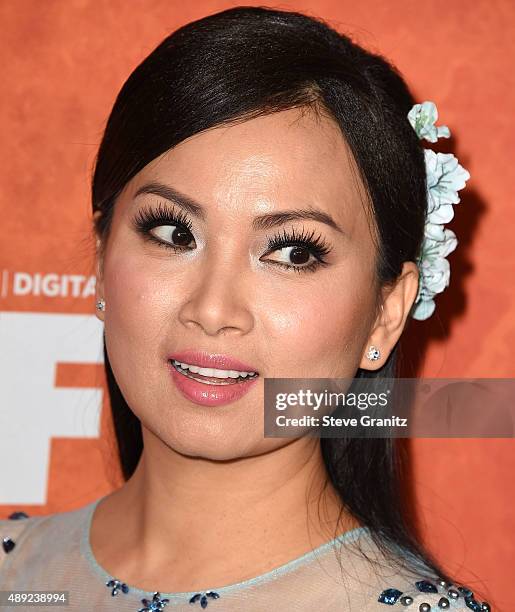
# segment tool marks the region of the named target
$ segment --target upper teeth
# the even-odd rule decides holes
[[[242,377],[251,376],[256,374],[256,372],[249,372],[232,370],[228,370],[209,368],[204,368],[193,365],[183,362],[179,362],[176,360],[172,360],[174,365],[178,365],[184,369],[186,369],[191,372],[200,374],[206,376],[221,378],[235,378]]]

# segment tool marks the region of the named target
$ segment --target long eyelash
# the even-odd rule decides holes
[[[183,211],[177,209],[173,206],[164,205],[160,202],[156,207],[142,207],[133,219],[133,226],[136,231],[143,235],[144,238],[165,248],[171,249],[175,251],[184,251],[184,247],[179,247],[160,240],[151,234],[149,230],[162,225],[169,225],[178,226],[189,231],[191,234],[193,225],[191,221]]]
[[[164,205],[160,202],[155,208],[143,207],[139,210],[134,220],[138,228],[146,227],[146,229],[151,229],[159,225],[179,225],[185,227],[191,232],[192,230],[192,222],[184,212],[180,210],[176,210],[174,206]]]
[[[301,234],[296,234],[294,227],[291,233],[287,233],[283,228],[283,235],[276,235],[268,240],[268,248],[270,252],[277,249],[291,246],[299,246],[304,247],[310,250],[317,260],[309,265],[301,267],[282,263],[283,262],[272,262],[275,264],[299,272],[307,272],[314,271],[320,266],[326,265],[329,263],[323,258],[333,250],[323,240],[320,235],[316,238],[313,238],[315,232],[313,231],[309,234],[302,230]]]

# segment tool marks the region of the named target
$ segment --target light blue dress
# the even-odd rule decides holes
[[[193,592],[165,592],[166,588],[173,587],[173,575],[168,584],[155,585],[155,591],[149,592],[123,582],[123,576],[112,576],[97,563],[90,546],[89,533],[94,510],[100,499],[76,510],[42,516],[28,517],[22,513],[15,513],[5,520],[0,520],[0,537],[3,541],[0,551],[0,591],[51,591],[56,598],[61,591],[68,591],[68,606],[57,606],[45,609],[92,612],[149,612],[155,610],[173,610],[182,612],[206,609],[210,612],[383,612],[399,610],[410,612],[451,610],[483,612],[490,609],[487,603],[477,600],[465,585],[441,583],[438,577],[414,564],[407,569],[400,569],[393,560],[385,558],[371,539],[370,532],[365,526],[353,529],[289,562],[254,578],[230,585],[205,585],[206,589]],[[13,605],[12,610],[37,610],[35,606]]]

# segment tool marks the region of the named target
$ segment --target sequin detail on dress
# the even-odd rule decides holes
[[[10,537],[4,537],[2,543],[5,554],[11,552],[14,548],[16,544],[15,543]]]
[[[158,592],[154,592],[152,600],[145,599],[144,597],[141,601],[145,607],[139,609],[138,612],[150,612],[163,610],[170,600],[167,598],[161,598],[160,593]]]
[[[17,520],[25,518],[29,518],[29,517],[25,512],[21,511],[15,511],[8,516],[8,519],[13,520]]]
[[[427,580],[420,580],[415,583],[415,585],[419,591],[429,593],[427,592],[437,593],[438,591],[436,586]]]
[[[129,588],[127,584],[122,582],[117,579],[113,578],[106,582],[106,586],[108,587],[112,587],[112,590],[111,594],[112,596],[116,596],[120,590],[124,593],[128,593],[129,592]]]
[[[451,601],[456,601],[462,596],[466,607],[476,612],[491,612],[490,604],[486,601],[480,602],[475,598],[472,590],[463,585],[457,585],[440,578],[435,582],[425,579],[419,580],[414,583],[416,588],[406,593],[395,588],[391,587],[382,591],[378,598],[378,602],[390,605],[394,605],[398,603],[403,607],[410,606],[413,602],[418,590],[421,593],[434,593],[442,595],[438,601],[436,610],[440,610],[451,609]],[[433,609],[430,603],[426,602],[422,602],[418,608],[418,612],[429,612]]]
[[[10,552],[15,548],[16,544],[14,540],[7,536],[2,538],[2,545],[3,549],[6,554]],[[27,518],[29,518],[25,512],[21,511],[15,511],[8,516],[8,520],[17,520]]]
[[[217,599],[221,596],[217,593],[212,591],[208,591],[206,592],[198,593],[193,596],[189,601],[190,604],[193,604],[199,601],[202,608],[205,609],[209,603],[207,598]]]

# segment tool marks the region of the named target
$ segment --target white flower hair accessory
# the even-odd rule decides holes
[[[456,248],[458,242],[455,234],[452,230],[444,228],[443,224],[449,222],[454,216],[453,206],[461,201],[457,192],[463,188],[470,175],[458,162],[457,158],[452,154],[436,153],[430,149],[424,149],[425,157],[427,184],[427,209],[423,243],[417,262],[420,276],[417,296],[410,313],[414,319],[424,320],[430,317],[435,309],[434,295],[443,291],[449,285],[450,267],[446,256]],[[421,104],[415,104],[407,115],[409,121],[420,139],[424,139],[434,143],[441,137],[447,138],[451,135],[448,126],[434,126],[438,116],[436,105],[430,101],[426,101]]]

